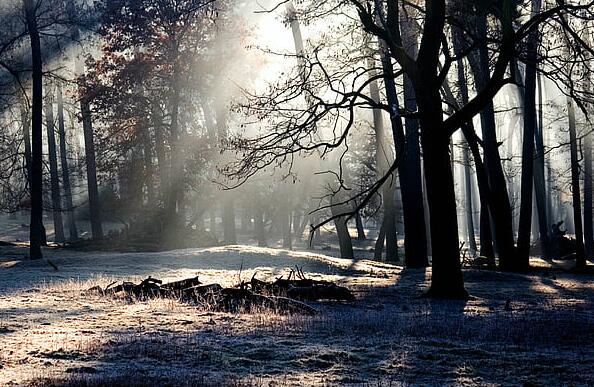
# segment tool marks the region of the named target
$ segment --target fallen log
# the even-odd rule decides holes
[[[90,288],[86,293],[97,293],[103,296],[123,296],[141,300],[159,297],[166,298],[175,298],[182,302],[199,305],[212,310],[230,312],[256,312],[264,309],[271,310],[277,313],[312,315],[316,313],[316,309],[302,301],[334,300],[341,301],[353,301],[355,298],[349,289],[328,281],[307,279],[301,269],[291,270],[287,280],[281,277],[272,282],[261,281],[253,276],[250,282],[243,282],[235,288],[224,288],[218,283],[203,285],[197,277],[166,283],[149,276],[138,284],[124,280],[121,284],[111,283],[104,289],[97,286]]]

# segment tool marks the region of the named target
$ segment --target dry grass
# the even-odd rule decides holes
[[[345,270],[352,266],[340,261],[340,267],[312,266],[312,276],[337,279],[356,289],[358,300],[352,304],[317,303],[318,316],[280,316],[269,311],[247,314],[216,313],[164,299],[137,302],[86,295],[83,290],[97,284],[104,286],[114,280],[113,276],[91,276],[87,279],[35,284],[25,289],[6,291],[0,298],[0,384],[51,386],[137,386],[152,385],[189,386],[216,385],[245,386],[336,385],[520,385],[524,382],[546,385],[593,385],[594,347],[583,345],[594,341],[594,283],[591,278],[559,273],[544,276],[507,274],[470,270],[465,273],[467,285],[475,299],[465,303],[427,300],[419,297],[428,284],[430,272],[408,271],[382,266],[388,276],[370,276],[379,267],[361,266],[350,275]],[[232,268],[201,272],[206,279],[221,275],[230,282],[237,281],[237,271]],[[270,268],[279,255],[263,260],[267,250],[258,258]],[[250,269],[275,276],[275,270],[248,268],[244,274],[251,277]],[[174,268],[175,272],[190,272],[183,268]]]

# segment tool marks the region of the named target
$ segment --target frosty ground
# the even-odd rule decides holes
[[[0,385],[193,385],[473,385],[594,385],[594,278],[547,269],[544,261],[532,261],[538,268],[528,275],[508,274],[476,269],[465,270],[466,286],[474,298],[468,302],[434,301],[420,297],[428,285],[430,270],[403,270],[398,266],[366,260],[350,261],[312,252],[233,246],[152,253],[85,253],[62,249],[46,249],[45,254],[58,268],[57,272],[46,260],[32,262],[25,259],[25,247],[2,247],[0,262]],[[312,317],[275,315],[271,313],[240,314],[214,313],[167,299],[133,303],[87,295],[83,290],[123,279],[140,279],[149,275],[169,281],[197,275],[206,283],[216,282],[230,286],[255,274],[262,280],[280,276],[296,265],[314,278],[330,279],[351,287],[358,297],[354,303],[312,303],[320,312]]]

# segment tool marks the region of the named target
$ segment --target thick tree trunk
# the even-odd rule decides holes
[[[353,259],[354,257],[351,238],[348,230],[347,221],[347,216],[340,216],[338,215],[350,213],[350,209],[344,204],[337,204],[343,201],[343,200],[340,194],[333,194],[331,197],[331,211],[333,216],[339,216],[334,221],[335,226],[339,243],[340,252],[341,258],[346,258]]]
[[[364,228],[362,218],[359,211],[356,214],[355,219],[356,223],[357,235],[357,239],[360,240],[366,240],[366,237]]]
[[[63,182],[65,208],[67,216],[67,220],[69,235],[69,240],[73,241],[78,239],[78,233],[75,219],[71,184],[70,177],[70,170],[68,160],[67,144],[66,137],[64,117],[64,111],[62,89],[59,85],[58,88],[58,95],[57,99],[58,115],[59,142],[60,152],[60,161],[62,176],[62,184]]]
[[[580,170],[578,158],[578,148],[576,130],[575,113],[572,101],[570,97],[567,97],[568,114],[569,122],[570,147],[571,159],[571,181],[574,224],[576,244],[576,268],[582,268],[586,266],[584,247],[584,238],[582,226],[582,220],[580,182]]]
[[[56,243],[63,243],[65,240],[62,213],[61,197],[56,146],[53,107],[53,97],[51,89],[46,92],[46,107],[45,112],[49,160],[50,172],[50,179],[53,221],[54,227],[54,238]]]
[[[442,124],[441,100],[440,95],[436,92],[431,95],[427,95],[419,99],[419,111],[421,115],[421,130],[427,195],[429,207],[432,254],[432,273],[431,286],[428,292],[429,296],[439,298],[467,298],[467,293],[464,287],[459,251],[459,243],[455,191],[450,161],[449,148],[449,137],[443,134]]]
[[[374,260],[378,261],[382,261],[382,256],[384,247],[385,239],[385,217],[381,224],[375,244],[374,249]]]
[[[30,229],[30,259],[38,259],[42,258],[41,248],[43,236],[43,194],[42,183],[43,179],[42,172],[43,157],[42,132],[43,96],[42,75],[43,69],[39,33],[37,24],[36,7],[36,3],[32,0],[24,0],[25,15],[30,39],[32,64],[32,108],[31,131],[32,146],[31,149],[31,206]]]

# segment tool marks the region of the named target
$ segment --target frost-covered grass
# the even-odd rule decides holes
[[[105,254],[78,256],[73,252],[56,251],[52,260],[61,269],[57,272],[42,262],[20,262],[0,269],[0,313],[0,384],[89,386],[200,385],[262,386],[321,385],[520,385],[525,382],[546,385],[594,385],[594,346],[594,279],[561,273],[521,275],[472,270],[465,271],[467,286],[474,299],[467,302],[432,301],[420,297],[430,278],[430,271],[407,270],[381,263],[342,260],[315,253],[235,246],[154,254]],[[260,278],[272,278],[297,264],[312,276],[342,282],[356,291],[357,301],[351,304],[315,303],[320,313],[314,317],[277,315],[268,311],[250,314],[216,313],[166,299],[137,302],[86,295],[83,291],[96,284],[104,286],[116,279],[139,279],[149,274],[166,279],[176,279],[198,274],[206,282],[237,283],[241,266],[244,280],[257,271]]]

